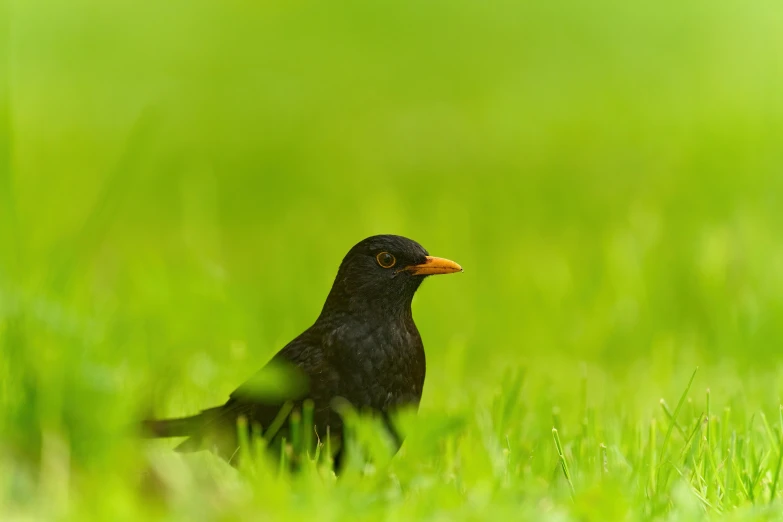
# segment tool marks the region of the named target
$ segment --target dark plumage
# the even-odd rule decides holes
[[[243,416],[250,425],[259,425],[266,431],[272,426],[282,426],[272,437],[277,440],[286,434],[287,422],[279,423],[294,409],[299,409],[306,398],[313,401],[313,419],[317,433],[323,440],[328,432],[333,445],[338,446],[342,433],[342,420],[333,407],[335,398],[346,399],[355,409],[369,408],[386,416],[399,406],[417,406],[421,398],[425,375],[425,356],[421,338],[412,318],[411,300],[424,278],[430,275],[462,271],[461,267],[452,261],[432,257],[417,243],[401,236],[381,235],[368,238],[355,245],[344,258],[321,313],[314,324],[280,350],[260,372],[233,392],[226,404],[187,418],[144,421],[145,434],[155,437],[188,436],[176,449],[183,451],[210,449],[231,461],[239,446],[236,427],[238,418]],[[276,379],[286,385],[272,390],[264,383]]]

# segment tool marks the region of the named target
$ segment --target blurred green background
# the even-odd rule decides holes
[[[426,282],[413,309],[429,358],[422,412],[457,411],[496,391],[503,371],[524,366],[543,396],[575,390],[582,362],[607,379],[596,392],[611,395],[609,382],[629,382],[617,395],[651,404],[697,366],[715,371],[714,391],[778,365],[783,333],[783,26],[783,12],[775,2],[403,2],[89,1],[11,0],[0,11],[0,466],[10,471],[10,498],[34,498],[36,475],[24,462],[36,462],[52,433],[77,469],[133,467],[141,444],[117,435],[141,414],[185,414],[215,404],[316,318],[343,255],[358,240],[376,233],[402,234],[463,265],[465,274]]]

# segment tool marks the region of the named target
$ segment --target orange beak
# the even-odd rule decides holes
[[[408,266],[404,269],[415,275],[430,275],[445,274],[463,271],[462,267],[458,264],[450,260],[443,258],[427,256],[425,262],[421,264]]]

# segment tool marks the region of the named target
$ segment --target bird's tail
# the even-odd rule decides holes
[[[160,438],[189,436],[195,433],[204,424],[203,414],[198,414],[193,416],[171,419],[163,419],[159,420],[153,419],[142,421],[141,429],[143,436],[150,438]]]

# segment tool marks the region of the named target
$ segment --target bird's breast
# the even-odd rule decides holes
[[[340,376],[340,394],[356,407],[367,407],[381,411],[403,405],[417,405],[421,397],[426,366],[422,341],[414,324],[410,321],[387,324],[381,326],[364,323],[348,332],[343,332],[333,336],[331,343],[334,351],[332,358]]]

